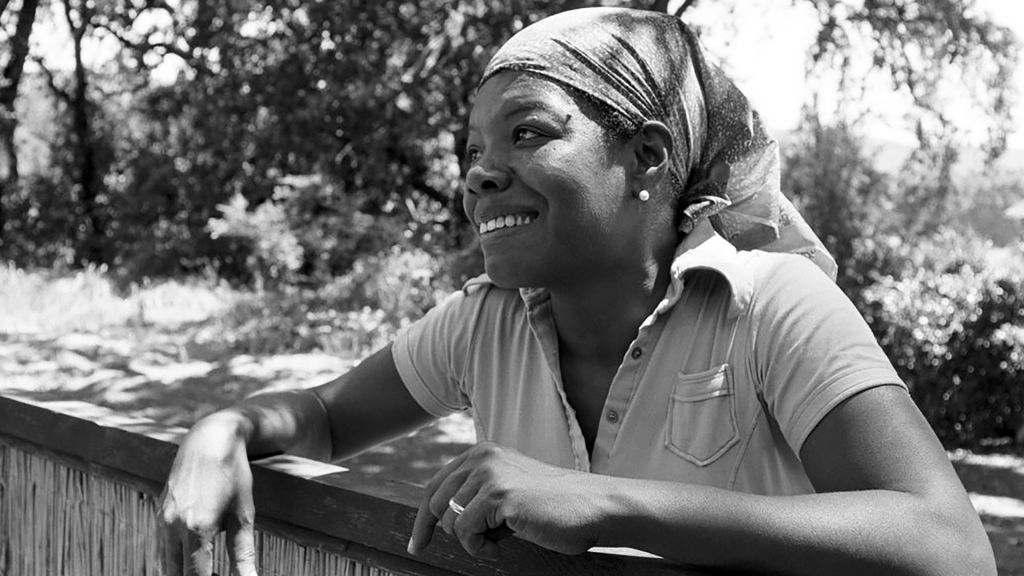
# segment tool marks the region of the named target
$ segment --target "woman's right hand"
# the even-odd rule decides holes
[[[180,445],[162,497],[162,517],[171,533],[167,562],[171,574],[195,574],[209,576],[213,574],[213,538],[224,528],[227,532],[228,552],[233,570],[240,576],[256,576],[255,560],[254,509],[252,490],[252,478],[240,414],[216,413],[202,420],[191,429]]]

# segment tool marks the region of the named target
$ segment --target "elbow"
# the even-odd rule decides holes
[[[984,529],[980,529],[981,536],[967,539],[963,550],[964,562],[964,567],[960,574],[976,574],[986,576],[997,576],[997,567],[993,549]]]
[[[965,542],[960,548],[959,553],[960,559],[950,570],[949,574],[975,574],[981,576],[997,576],[997,568],[993,551],[989,541],[987,537],[980,539],[973,539]]]
[[[924,573],[935,574],[997,576],[997,567],[991,543],[975,510],[969,506],[965,510],[958,506],[946,506],[942,512],[931,514],[933,530],[920,530],[921,537],[929,539],[929,545],[921,548],[931,550],[929,563],[934,563]]]

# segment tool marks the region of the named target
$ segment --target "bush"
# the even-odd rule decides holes
[[[225,317],[224,337],[238,350],[253,353],[300,352],[315,350],[351,357],[358,357],[391,341],[402,328],[421,316],[454,287],[443,272],[447,266],[444,260],[419,249],[396,247],[357,260],[349,273],[322,285],[307,287],[283,285],[274,290],[256,293],[240,301]]]
[[[56,177],[49,175],[30,175],[23,178],[19,185],[5,189],[0,201],[4,218],[0,225],[0,258],[23,268],[50,267],[64,270],[75,264],[76,234],[75,224],[79,209],[74,200]]]
[[[862,310],[899,373],[911,388],[912,395],[942,441],[949,447],[976,448],[994,439],[1012,437],[1024,424],[1024,276],[1019,252],[1017,269],[1002,267],[995,269],[985,264],[986,245],[945,232],[932,241],[914,248],[915,258],[905,257],[903,275],[888,275],[862,291]],[[889,243],[890,262],[908,248],[897,243]]]
[[[248,201],[240,194],[235,194],[228,204],[217,205],[223,217],[208,220],[208,228],[213,239],[223,236],[237,238],[247,242],[250,250],[247,260],[247,269],[253,274],[258,288],[262,288],[266,282],[272,285],[292,280],[302,261],[303,251],[294,233],[290,228],[282,207],[272,202],[261,203],[254,211],[248,211]]]

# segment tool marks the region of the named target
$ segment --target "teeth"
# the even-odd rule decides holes
[[[499,229],[526,225],[532,223],[532,217],[527,215],[517,214],[519,215],[509,215],[499,216],[479,224],[479,233],[483,234],[489,232]]]

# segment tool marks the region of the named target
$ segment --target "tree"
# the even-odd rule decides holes
[[[823,88],[855,94],[865,72],[854,57],[857,51],[869,54],[870,68],[887,73],[895,91],[908,93],[914,106],[911,116],[923,148],[961,147],[953,118],[954,107],[972,106],[978,113],[972,120],[983,118],[987,134],[984,144],[989,159],[995,159],[1005,150],[1007,133],[1011,128],[1012,77],[1019,57],[1019,41],[1010,29],[990,20],[978,9],[976,0],[866,0],[860,3],[841,0],[803,0],[817,11],[821,25],[811,51],[809,73],[819,75],[832,70],[840,73],[839,85]],[[966,95],[970,98],[951,99],[952,92]]]
[[[102,181],[105,174],[104,144],[95,127],[103,112],[95,103],[91,94],[90,73],[84,61],[84,45],[92,32],[93,4],[90,0],[60,0],[61,15],[71,35],[73,64],[71,81],[62,82],[53,71],[48,68],[41,58],[36,61],[46,77],[50,89],[69,114],[69,131],[58,143],[69,160],[65,169],[68,176],[69,192],[78,205],[76,256],[80,262],[102,263],[107,261],[106,248],[107,219],[104,206],[106,202]]]
[[[23,0],[17,13],[15,30],[8,39],[10,50],[0,76],[0,246],[3,246],[6,217],[4,209],[4,199],[7,195],[6,191],[14,188],[17,184],[19,177],[17,153],[15,146],[14,137],[18,122],[15,112],[15,104],[24,67],[29,51],[29,39],[36,17],[39,4],[38,0]],[[0,17],[7,15],[8,0],[0,0]]]
[[[442,251],[465,245],[467,236],[459,205],[458,153],[465,138],[463,125],[479,73],[491,52],[518,28],[553,11],[586,3],[498,2],[494,0],[408,2],[305,3],[274,0],[242,4],[220,3],[196,5],[194,10],[181,10],[160,29],[135,25],[138,12],[118,9],[97,14],[98,27],[127,46],[121,74],[147,75],[153,64],[169,57],[184,64],[176,80],[169,85],[146,87],[137,93],[135,110],[140,116],[134,150],[121,160],[121,171],[133,182],[126,187],[138,196],[151,191],[170,201],[168,217],[181,223],[179,240],[216,259],[224,255],[225,241],[208,242],[206,224],[234,193],[241,193],[253,208],[264,202],[302,202],[303,209],[294,223],[307,229],[299,236],[309,238],[306,254],[318,255],[303,270],[317,274],[343,272],[355,255],[404,240],[402,234],[386,241],[375,232],[396,227],[375,226],[362,242],[331,242],[347,232],[336,228],[342,207],[350,207],[374,219],[400,222],[410,238]],[[286,176],[322,174],[324,185],[315,193],[274,195]],[[155,179],[148,172],[154,168],[171,177]]]
[[[846,124],[826,125],[819,119],[813,103],[805,108],[803,120],[794,140],[784,148],[782,188],[793,197],[794,202],[836,260],[838,267],[837,283],[855,300],[858,291],[872,282],[871,274],[875,261],[864,262],[860,241],[886,229],[888,208],[892,204],[893,186],[889,178],[874,168],[872,158],[864,152],[863,141],[854,128]]]
[[[115,2],[53,0],[72,35],[76,67],[67,77],[55,68],[50,83],[65,105],[66,139],[55,142],[56,173],[71,185],[83,225],[80,260],[104,260],[140,274],[169,274],[209,267],[242,278],[250,247],[244,239],[209,235],[208,222],[223,215],[218,208],[239,193],[254,212],[269,201],[287,215],[306,257],[298,275],[310,278],[342,272],[360,255],[397,243],[416,243],[441,254],[465,248],[473,239],[461,215],[459,153],[465,142],[465,120],[478,77],[491,52],[516,30],[550,13],[597,3],[585,1],[399,0],[334,3],[297,0],[205,1],[126,0]],[[940,102],[927,100],[926,80],[969,68],[996,89],[985,113],[998,119],[1002,75],[1013,55],[1000,29],[971,14],[958,16],[953,2],[797,0],[820,14],[821,32],[811,52],[812,74],[832,67],[847,72],[844,87],[855,91],[852,53],[867,42],[876,56],[871,65],[912,84],[922,103],[939,110]],[[122,46],[110,61],[87,69],[81,54],[100,42]],[[932,35],[948,22],[957,26],[941,39],[945,61],[905,57],[900,49],[936,55]],[[654,0],[621,1],[616,4],[667,11],[670,3]],[[946,116],[931,124],[922,112],[921,134],[933,139]],[[691,0],[673,4],[675,12],[688,14],[710,4]],[[308,176],[319,185],[296,187],[287,184],[291,176]]]

